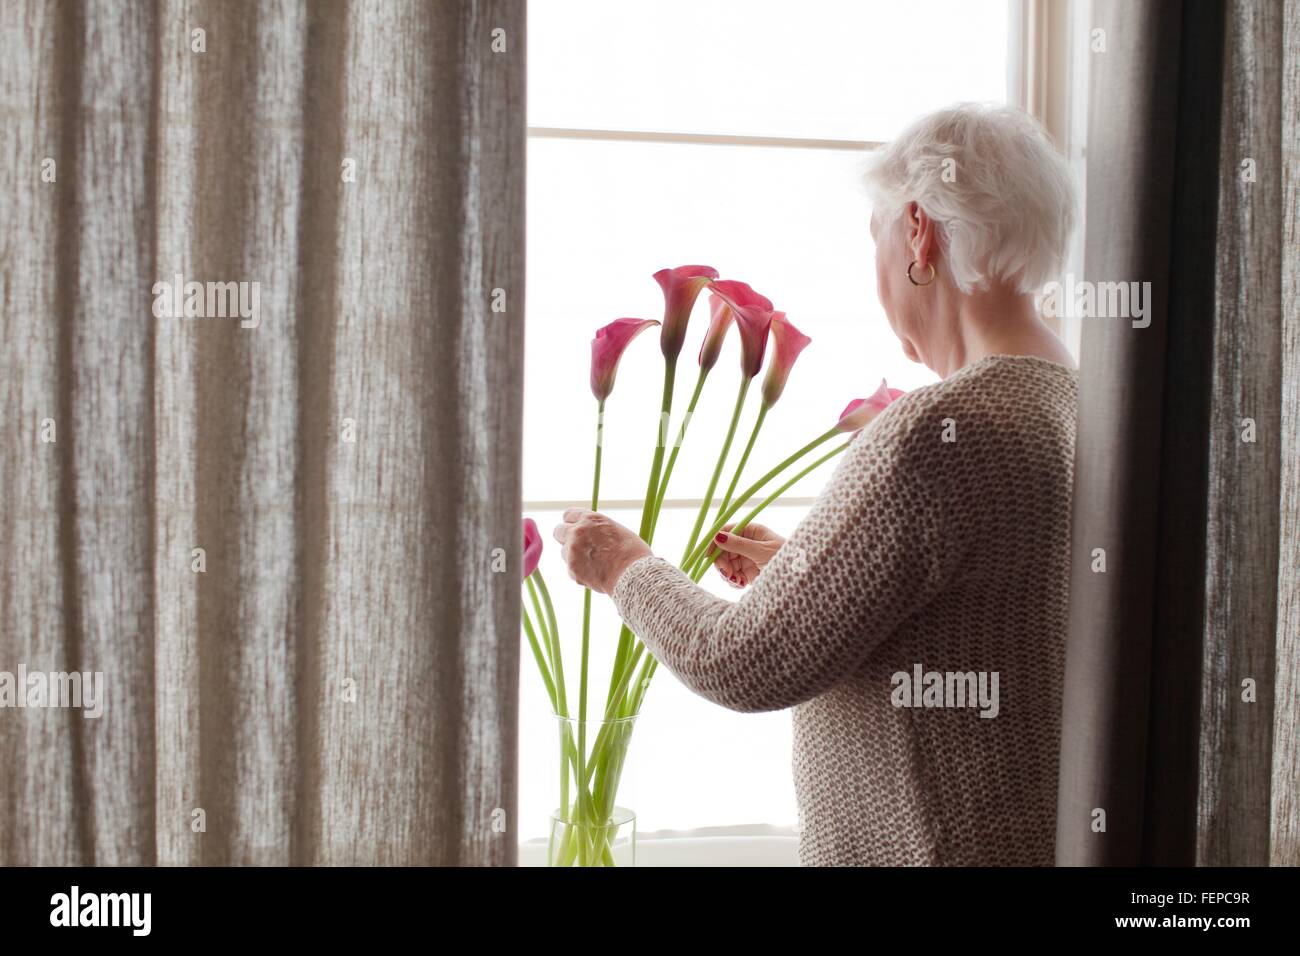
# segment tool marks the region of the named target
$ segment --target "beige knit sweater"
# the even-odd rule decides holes
[[[856,437],[808,515],[736,603],[711,596],[668,562],[653,556],[636,561],[620,576],[612,596],[623,618],[654,655],[693,691],[732,710],[761,711],[793,707],[794,774],[800,817],[800,860],[806,865],[1052,865],[1064,642],[1067,623],[1070,507],[1076,411],[1076,372],[1033,357],[992,356],[901,398]]]

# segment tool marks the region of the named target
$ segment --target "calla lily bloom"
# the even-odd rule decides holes
[[[711,370],[716,363],[727,332],[735,319],[735,312],[725,300],[716,294],[711,294],[709,299],[711,312],[710,325],[699,354],[699,366],[706,371]]]
[[[690,316],[700,291],[720,275],[717,270],[705,265],[687,265],[658,271],[653,276],[663,291],[665,299],[665,310],[661,338],[661,349],[666,359],[674,360],[682,349]]]
[[[599,329],[591,343],[591,361],[590,382],[592,391],[597,400],[603,402],[612,391],[619,362],[624,351],[633,338],[650,326],[659,325],[658,321],[632,318],[620,318]]]
[[[875,393],[868,398],[852,400],[842,412],[836,427],[840,432],[855,432],[864,427],[893,402],[905,393],[901,390],[889,387],[883,378],[881,384]]]
[[[710,288],[734,310],[741,339],[742,353],[742,373],[751,380],[761,369],[769,331],[773,315],[772,302],[745,283],[735,280],[721,280],[710,283]]]
[[[776,403],[783,391],[792,368],[799,355],[810,343],[811,339],[797,330],[788,320],[784,312],[775,312],[771,321],[771,333],[775,343],[773,357],[763,384],[762,397],[764,404],[770,406]]]
[[[539,562],[542,551],[542,537],[534,520],[526,517],[523,522],[523,572],[522,576],[525,580],[533,573]]]

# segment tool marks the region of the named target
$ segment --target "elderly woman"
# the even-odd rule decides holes
[[[1067,168],[1033,120],[1015,111],[963,105],[924,117],[868,161],[878,296],[906,355],[938,372],[942,381],[904,395],[858,434],[808,515],[786,539],[759,525],[719,538],[718,570],[745,591],[736,603],[712,597],[628,530],[600,514],[571,510],[555,531],[572,574],[581,584],[611,595],[622,617],[653,654],[695,693],[740,712],[794,708],[794,771],[801,822],[800,859],[805,864],[1052,864],[1067,593],[1077,381],[1069,353],[1039,318],[1033,295],[1060,270],[1074,221],[1074,194]]]

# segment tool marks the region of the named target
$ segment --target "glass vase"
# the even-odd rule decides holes
[[[636,815],[624,805],[631,787],[627,765],[627,757],[637,717],[609,720],[581,721],[572,718],[556,717],[558,733],[558,806],[551,814],[548,843],[547,862],[549,866],[635,866]]]

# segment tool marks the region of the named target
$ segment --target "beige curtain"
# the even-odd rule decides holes
[[[523,273],[524,4],[502,0],[424,2],[10,2],[1,6],[0,151],[7,181],[0,195],[3,458],[0,462],[0,672],[103,672],[105,713],[54,707],[0,708],[0,864],[505,864],[514,863]],[[189,315],[169,316],[176,276],[202,285]]]
[[[1162,0],[1097,0],[1092,28],[1104,31],[1106,50],[1092,54],[1086,271],[1093,282],[1151,282],[1152,322],[1146,329],[1115,319],[1085,319],[1075,491],[1071,628],[1067,654],[1057,855],[1062,864],[1300,865],[1300,736],[1300,335],[1300,179],[1300,1],[1240,0],[1221,4]]]

